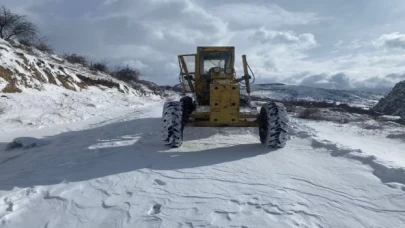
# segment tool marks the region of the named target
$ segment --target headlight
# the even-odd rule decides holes
[[[227,68],[225,72],[228,74],[232,73],[232,69],[231,68]]]
[[[219,73],[220,71],[220,67],[215,67],[214,70],[215,73]]]

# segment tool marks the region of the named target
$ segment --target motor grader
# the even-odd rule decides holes
[[[246,59],[246,55],[242,55],[242,61],[244,76],[237,78],[234,66],[235,58],[235,48],[231,46],[206,46],[204,47],[197,47],[197,54],[192,54],[178,55],[180,72],[179,77],[183,91],[181,99],[177,101],[165,101],[162,113],[163,129],[163,145],[173,148],[182,146],[183,140],[183,135],[184,127],[254,127],[258,128],[261,143],[272,148],[281,148],[285,146],[287,138],[287,127],[288,121],[286,109],[282,103],[276,102],[271,102],[263,104],[260,109],[253,107],[250,100],[250,86],[253,73]],[[248,97],[247,102],[241,102],[241,88],[245,88]],[[252,72],[250,76],[248,69]]]

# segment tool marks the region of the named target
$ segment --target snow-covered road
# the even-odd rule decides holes
[[[333,142],[333,132],[328,135],[309,123],[292,119],[294,132],[285,148],[272,151],[262,146],[259,142],[256,129],[186,128],[184,145],[176,150],[162,147],[160,129],[160,113],[155,110],[148,112],[135,111],[119,118],[93,125],[89,128],[55,134],[40,140],[44,145],[28,149],[18,149],[0,152],[0,227],[39,227],[54,228],[77,227],[103,227],[107,228],[132,227],[140,228],[145,227],[296,227],[402,227],[405,223],[405,176],[401,168],[390,168],[376,162],[369,157],[349,156],[352,152],[349,147],[342,148]],[[390,169],[398,182],[389,182],[378,174],[390,175]],[[7,143],[2,140],[1,147],[5,148]],[[345,134],[330,127],[338,134]],[[40,136],[40,129],[35,134]]]

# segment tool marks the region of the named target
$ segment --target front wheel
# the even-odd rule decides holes
[[[162,131],[163,135],[163,141],[164,145],[172,148],[181,147],[183,140],[183,131],[184,127],[183,122],[183,111],[182,102],[174,101],[165,102],[163,109],[162,115],[163,127]]]
[[[282,103],[276,102],[271,102],[262,106],[260,111],[259,122],[259,131],[260,139],[261,143],[271,148],[282,148],[286,145],[288,130],[288,119],[287,112],[285,107]]]

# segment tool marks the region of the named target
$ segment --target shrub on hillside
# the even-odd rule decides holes
[[[19,39],[18,42],[23,45],[29,47],[33,46],[32,45],[32,41],[28,39],[24,38],[23,39]]]
[[[116,67],[116,69],[112,72],[112,76],[122,81],[126,82],[135,81],[139,81],[140,74],[139,70],[138,70],[127,65],[128,66],[121,67],[123,66]]]
[[[37,37],[38,31],[36,25],[26,19],[26,16],[12,13],[11,11],[4,6],[0,6],[0,38],[6,40],[10,40],[15,37],[19,39],[31,39]]]
[[[70,63],[75,64],[81,64],[83,66],[88,67],[88,61],[86,57],[75,53],[70,54],[68,53],[64,53],[62,57],[67,61]]]
[[[19,43],[29,48],[34,47],[39,50],[47,53],[52,54],[54,53],[54,49],[53,48],[49,43],[49,38],[45,37],[36,38],[38,37],[27,38],[23,38],[18,40]]]
[[[299,112],[298,116],[299,118],[308,119],[318,120],[321,119],[321,114],[319,109],[317,108],[305,108],[305,109],[300,112]]]
[[[284,104],[288,113],[289,112],[295,113],[297,108],[297,107],[296,105],[291,103],[285,102]]]
[[[39,32],[36,25],[31,22],[27,20],[25,15],[20,15],[13,13],[8,9],[4,6],[0,6],[0,38],[12,42],[14,38],[19,41],[19,43],[27,47],[34,47],[41,51],[53,54],[53,47],[48,43],[49,39],[44,36],[39,38]]]
[[[48,38],[44,36],[44,37],[39,38],[35,39],[34,44],[33,46],[39,50],[43,52],[50,53],[48,54],[52,54],[54,53],[54,49],[53,48],[49,43],[49,38]]]
[[[99,62],[91,63],[90,68],[90,70],[102,72],[107,73],[109,73],[109,69],[108,64],[106,61],[101,61]]]

